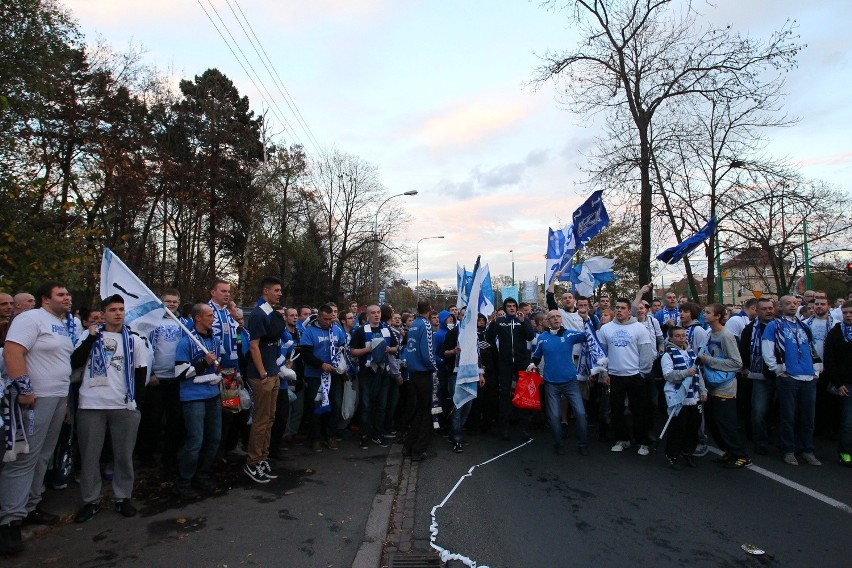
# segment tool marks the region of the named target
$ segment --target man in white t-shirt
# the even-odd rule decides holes
[[[79,393],[79,407],[76,415],[81,459],[80,486],[84,504],[75,517],[75,522],[81,523],[91,519],[101,508],[102,488],[99,461],[108,428],[110,433],[114,458],[114,471],[112,483],[116,510],[125,517],[133,517],[137,511],[130,502],[134,480],[134,474],[132,457],[141,416],[135,397],[144,395],[151,355],[147,340],[132,332],[124,325],[125,311],[123,298],[117,294],[105,299],[102,303],[104,323],[99,329],[94,326],[88,330],[88,335],[72,355],[74,366],[85,365]]]
[[[630,447],[630,436],[624,417],[625,396],[628,397],[633,423],[633,435],[640,445],[637,453],[644,456],[650,453],[650,444],[649,431],[651,417],[647,392],[646,380],[650,380],[650,374],[653,362],[656,356],[656,348],[646,328],[631,315],[631,302],[625,298],[619,298],[615,304],[615,319],[601,327],[598,333],[598,337],[608,356],[608,374],[603,376],[603,384],[610,385],[612,422],[618,442],[610,449],[614,452],[620,452]]]
[[[55,524],[59,518],[40,509],[42,487],[48,461],[56,445],[66,410],[71,371],[71,360],[76,334],[70,313],[71,296],[65,286],[57,282],[47,282],[39,288],[37,295],[41,303],[40,307],[17,315],[10,326],[3,354],[8,376],[13,382],[9,390],[13,405],[18,404],[22,411],[22,427],[29,446],[29,453],[7,452],[5,458],[9,459],[0,472],[0,553],[13,554],[22,551],[21,524]]]

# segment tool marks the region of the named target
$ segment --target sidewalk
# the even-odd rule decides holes
[[[400,447],[359,449],[355,438],[341,442],[337,451],[312,452],[306,444],[292,447],[283,460],[271,464],[280,477],[267,484],[254,484],[241,473],[242,463],[223,465],[216,473],[218,488],[214,493],[194,502],[179,501],[172,493],[172,479],[157,470],[138,469],[133,501],[139,512],[135,518],[124,519],[113,509],[109,482],[105,482],[103,508],[90,522],[75,525],[72,518],[81,505],[79,486],[72,482],[65,491],[46,490],[42,504],[45,511],[60,515],[62,519],[56,527],[32,526],[23,528],[25,551],[20,555],[2,558],[3,566],[29,566],[48,564],[55,566],[175,566],[231,566],[244,564],[275,565],[286,564],[379,567],[401,466]]]

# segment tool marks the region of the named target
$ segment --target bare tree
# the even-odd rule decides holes
[[[564,88],[562,92],[572,111],[579,113],[607,112],[630,116],[630,136],[638,148],[640,235],[639,281],[650,282],[651,234],[653,210],[652,133],[666,107],[696,96],[717,97],[733,100],[754,90],[754,85],[764,81],[761,75],[772,70],[779,73],[791,67],[801,46],[797,44],[790,22],[764,42],[737,35],[729,27],[721,29],[699,24],[691,3],[672,0],[551,0],[543,4],[555,10],[569,9],[572,19],[582,28],[584,38],[575,50],[559,53],[547,53],[535,79],[538,84],[554,79]]]

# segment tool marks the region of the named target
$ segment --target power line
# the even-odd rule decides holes
[[[279,112],[280,109],[275,102],[271,103],[264,95],[263,91],[269,92],[264,85],[263,89],[259,86],[232,47],[218,26],[200,0],[196,0],[224,42],[260,95],[263,100],[269,105],[270,109],[276,116],[280,120],[292,131],[294,136],[298,137],[287,119],[282,116]],[[219,14],[212,2],[208,0],[211,8],[219,19],[225,30],[231,38],[236,48],[242,55],[246,62],[258,78],[262,85],[263,83],[259,76],[241,49]]]
[[[254,40],[251,38],[231,5],[230,0],[225,0],[241,28],[264,66],[296,119],[296,120],[318,153],[320,153],[319,144],[312,131],[304,118],[295,101],[285,86],[272,61],[241,7],[238,0],[233,0],[239,12],[249,29]],[[258,51],[258,46],[263,54]]]

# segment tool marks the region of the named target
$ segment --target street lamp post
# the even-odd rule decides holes
[[[515,286],[515,267],[513,249],[510,249],[511,257],[512,278],[512,286]]]
[[[411,190],[403,193],[393,195],[387,198],[377,207],[374,219],[373,244],[373,279],[372,286],[373,296],[378,303],[379,299],[379,262],[378,245],[379,241],[378,236],[378,217],[382,207],[389,201],[394,198],[402,196],[414,196],[418,194],[418,190]]]
[[[416,302],[419,303],[419,290],[420,286],[419,273],[419,245],[423,240],[434,239],[442,239],[445,237],[442,235],[436,236],[425,237],[418,240],[416,246]]]

